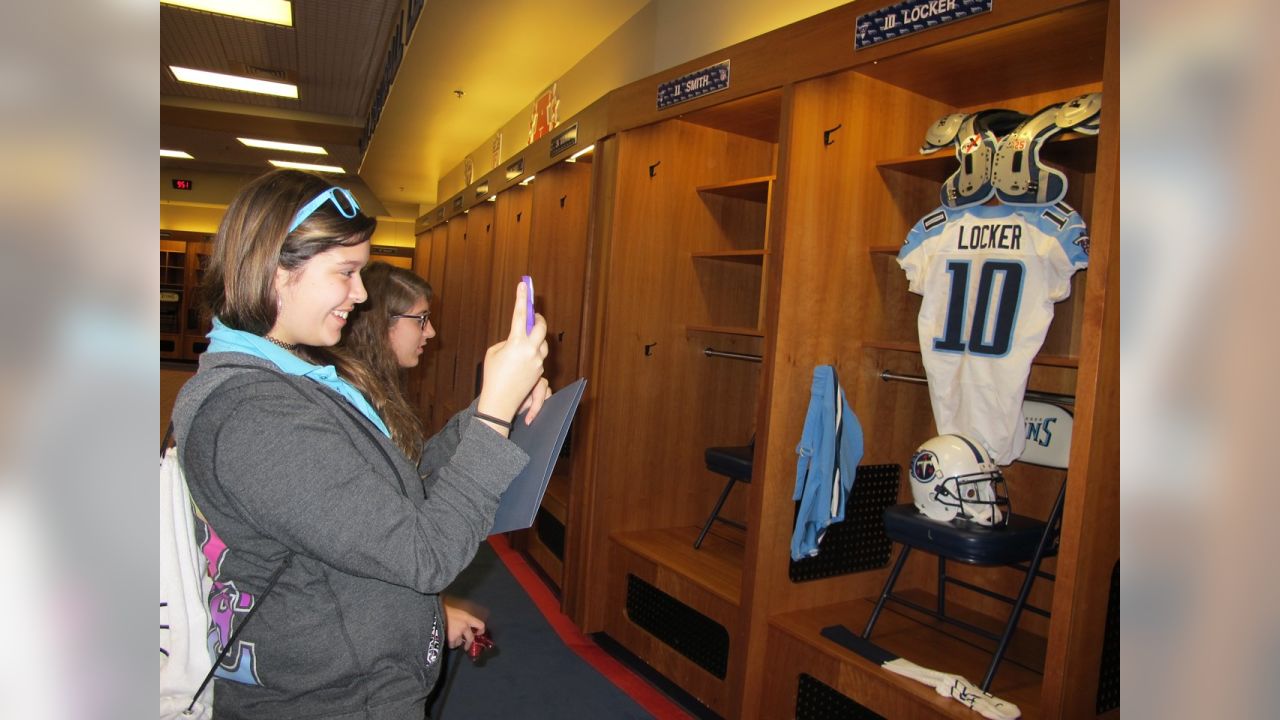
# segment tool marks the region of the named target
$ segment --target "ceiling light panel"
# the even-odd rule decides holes
[[[161,0],[161,4],[213,13],[284,26],[292,28],[292,3],[288,0]]]
[[[160,149],[160,156],[164,157],[186,159],[194,159],[192,155],[184,151],[167,149]]]
[[[304,153],[323,155],[328,154],[325,148],[320,146],[291,143],[250,138],[238,137],[237,140],[248,147]]]
[[[278,168],[283,168],[314,171],[319,172],[342,174],[346,173],[344,168],[337,166],[314,164],[272,159],[267,162]]]
[[[183,82],[220,88],[297,99],[299,90],[295,84],[266,81],[251,78],[170,65],[169,69],[177,80]]]

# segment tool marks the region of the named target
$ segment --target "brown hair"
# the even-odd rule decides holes
[[[381,262],[372,262],[360,273],[369,298],[352,312],[335,353],[340,371],[342,360],[350,361],[353,365],[369,369],[370,383],[384,392],[366,393],[391,432],[391,437],[404,453],[416,462],[419,458],[422,446],[423,424],[404,392],[402,371],[389,341],[391,316],[408,312],[421,299],[432,301],[432,288],[428,282],[410,271]]]
[[[313,257],[336,246],[355,246],[370,240],[377,221],[359,212],[352,218],[344,218],[331,201],[324,203],[289,233],[288,228],[298,209],[334,185],[317,175],[295,170],[275,170],[251,181],[236,195],[224,215],[214,240],[209,266],[202,282],[203,303],[206,309],[228,327],[264,336],[276,323],[277,303],[274,282],[276,269],[297,270]]]
[[[277,298],[273,284],[277,267],[294,272],[315,256],[337,246],[353,247],[370,240],[377,221],[358,211],[353,218],[345,218],[332,202],[324,202],[292,231],[287,230],[301,207],[334,186],[319,176],[295,170],[275,170],[252,181],[240,191],[229,206],[219,226],[202,286],[204,307],[228,327],[263,336],[274,326],[277,318]],[[422,428],[410,429],[396,400],[406,407],[394,375],[391,383],[386,382],[384,374],[367,365],[359,356],[322,347],[299,346],[294,352],[312,364],[334,364],[340,376],[359,389],[379,411],[400,448],[411,434],[420,442]],[[419,450],[409,455],[416,459]]]

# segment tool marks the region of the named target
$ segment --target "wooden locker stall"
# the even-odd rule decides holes
[[[516,185],[499,192],[491,204],[495,205],[494,232],[494,253],[488,289],[492,296],[485,335],[490,345],[506,338],[510,330],[516,284],[521,276],[528,273],[529,239],[532,222],[531,206],[533,193],[527,187]]]
[[[430,303],[431,321],[436,328],[441,321],[446,302],[443,296],[445,287],[444,278],[448,247],[448,225],[439,224],[422,231],[418,236],[416,265],[418,274],[425,278],[432,288],[433,297]],[[417,371],[418,381],[417,408],[428,436],[438,430],[448,418],[441,418],[443,411],[441,388],[442,367],[445,367],[438,328],[437,337],[430,340]]]
[[[1113,85],[1102,86],[1109,6],[1100,2],[1065,4],[1063,10],[1004,24],[996,13],[967,36],[880,58],[851,70],[795,85],[786,166],[785,267],[779,290],[776,351],[792,361],[773,365],[767,457],[790,458],[803,423],[812,366],[834,363],[863,428],[866,450],[862,464],[906,464],[916,446],[936,433],[926,387],[882,381],[880,372],[924,376],[915,324],[921,297],[910,293],[895,256],[912,224],[939,205],[938,187],[957,165],[949,149],[925,157],[916,152],[926,129],[943,114],[1001,107],[1029,113],[1092,91],[1105,90],[1108,107],[1119,101]],[[814,697],[834,693],[884,717],[968,717],[971,711],[918,683],[888,673],[862,657],[818,635],[821,628],[839,623],[860,634],[886,576],[882,570],[802,583],[789,582],[787,548],[793,510],[785,497],[795,480],[782,463],[772,463],[763,483],[761,532],[755,539],[749,634],[768,640],[750,645],[743,683],[741,717],[791,716]],[[1017,704],[1027,718],[1094,715],[1109,583],[1094,583],[1085,594],[1095,609],[1089,626],[1079,626],[1069,658],[1065,642],[1051,648],[1048,640],[1056,624],[1071,621],[1071,602],[1064,594],[1084,565],[1095,579],[1118,559],[1118,543],[1087,559],[1066,554],[1072,540],[1107,531],[1114,518],[1079,516],[1063,525],[1063,552],[1043,568],[1060,576],[1057,583],[1037,581],[1031,603],[1054,610],[1052,621],[1026,612],[990,692]],[[1095,252],[1090,268],[1073,276],[1071,297],[1056,306],[1054,321],[1029,376],[1028,389],[1077,396],[1076,417],[1083,419],[1095,378],[1085,376],[1080,353],[1085,338],[1098,339],[1101,296],[1091,279],[1108,276],[1107,256]],[[872,637],[877,645],[925,666],[981,680],[995,644],[890,605]],[[1095,225],[1095,187],[1114,188],[1116,177],[1100,172],[1100,138],[1068,134],[1046,146],[1042,158],[1065,171],[1070,181],[1066,202],[1079,210],[1092,231],[1094,246],[1119,242],[1111,227]],[[1065,472],[1014,463],[1003,470],[1018,513],[1046,517]],[[1008,607],[976,593],[955,588],[947,596],[950,611],[979,626],[998,629]],[[898,584],[925,606],[935,603],[936,557],[915,552]],[[1117,465],[1090,472],[1073,457],[1068,502],[1117,491]],[[1006,569],[951,565],[949,575],[1013,595],[1021,576]],[[1070,663],[1084,663],[1082,656],[1092,656],[1092,680],[1080,675],[1074,700],[1048,693],[1049,682]],[[1077,455],[1094,441],[1080,422],[1074,442]],[[830,146],[813,140],[839,126]],[[911,502],[910,488],[902,484],[897,501]],[[1103,134],[1117,133],[1112,114]],[[839,202],[810,202],[815,197],[840,198]]]
[[[438,334],[432,341],[429,363],[434,365],[434,377],[423,386],[431,404],[431,422],[427,432],[437,432],[455,414],[463,409],[470,400],[459,406],[456,389],[459,379],[459,356],[466,339],[468,328],[464,314],[466,281],[465,248],[467,229],[467,215],[459,214],[432,228],[433,260],[429,280],[432,284],[436,299],[432,303],[432,321]]]
[[[454,412],[464,409],[476,398],[481,381],[481,370],[486,350],[492,343],[488,341],[489,310],[492,297],[491,276],[494,253],[494,203],[483,202],[468,209],[462,217],[465,227],[460,266],[451,266],[449,272],[460,270],[463,276],[459,290],[456,324],[453,330],[458,338],[456,367],[452,397]]]
[[[738,630],[744,533],[718,524],[699,550],[692,545],[725,480],[705,469],[703,456],[706,446],[745,445],[753,434],[759,407],[760,363],[707,356],[707,350],[760,356],[764,342],[763,307],[770,265],[766,230],[775,159],[781,94],[775,91],[735,101],[730,106],[625,131],[617,137],[612,216],[607,232],[608,254],[600,266],[601,295],[592,381],[599,389],[591,423],[595,426],[587,545],[597,550],[577,571],[598,581],[584,585],[587,629],[601,629],[719,713],[726,713],[731,699],[726,674]],[[739,489],[725,506],[723,516],[746,521],[746,489]],[[663,641],[653,635],[669,616],[690,620]]]
[[[526,262],[521,272],[509,272],[503,281],[510,285],[510,278],[526,273],[534,277],[536,309],[547,320],[549,353],[545,367],[545,375],[553,390],[562,388],[582,376],[579,367],[583,307],[589,247],[587,229],[591,200],[592,165],[589,155],[572,163],[561,162],[538,171],[535,181],[527,188],[514,187],[503,194],[524,190],[531,196]],[[566,529],[570,522],[568,510],[573,483],[571,455],[574,444],[571,436],[557,462],[540,510],[530,531],[516,534],[514,546],[526,551],[534,562],[558,588],[563,587]],[[511,302],[507,301],[505,319],[509,324]],[[514,286],[504,294],[514,296]]]

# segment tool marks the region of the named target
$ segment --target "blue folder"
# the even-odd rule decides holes
[[[532,425],[525,425],[523,414],[517,417],[509,437],[530,456],[529,462],[501,496],[490,535],[531,527],[540,505],[585,387],[586,379],[580,378],[552,395],[544,404]]]

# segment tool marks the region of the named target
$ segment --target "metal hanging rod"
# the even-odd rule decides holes
[[[1074,406],[1075,396],[1029,390],[1024,393],[1025,399],[1034,400],[1064,405]],[[919,376],[898,374],[885,370],[880,372],[880,378],[884,381],[896,381],[927,385],[927,379]]]
[[[704,355],[708,357],[719,357],[743,360],[754,362],[762,362],[762,356],[757,355],[716,350],[707,346],[704,350]]]

